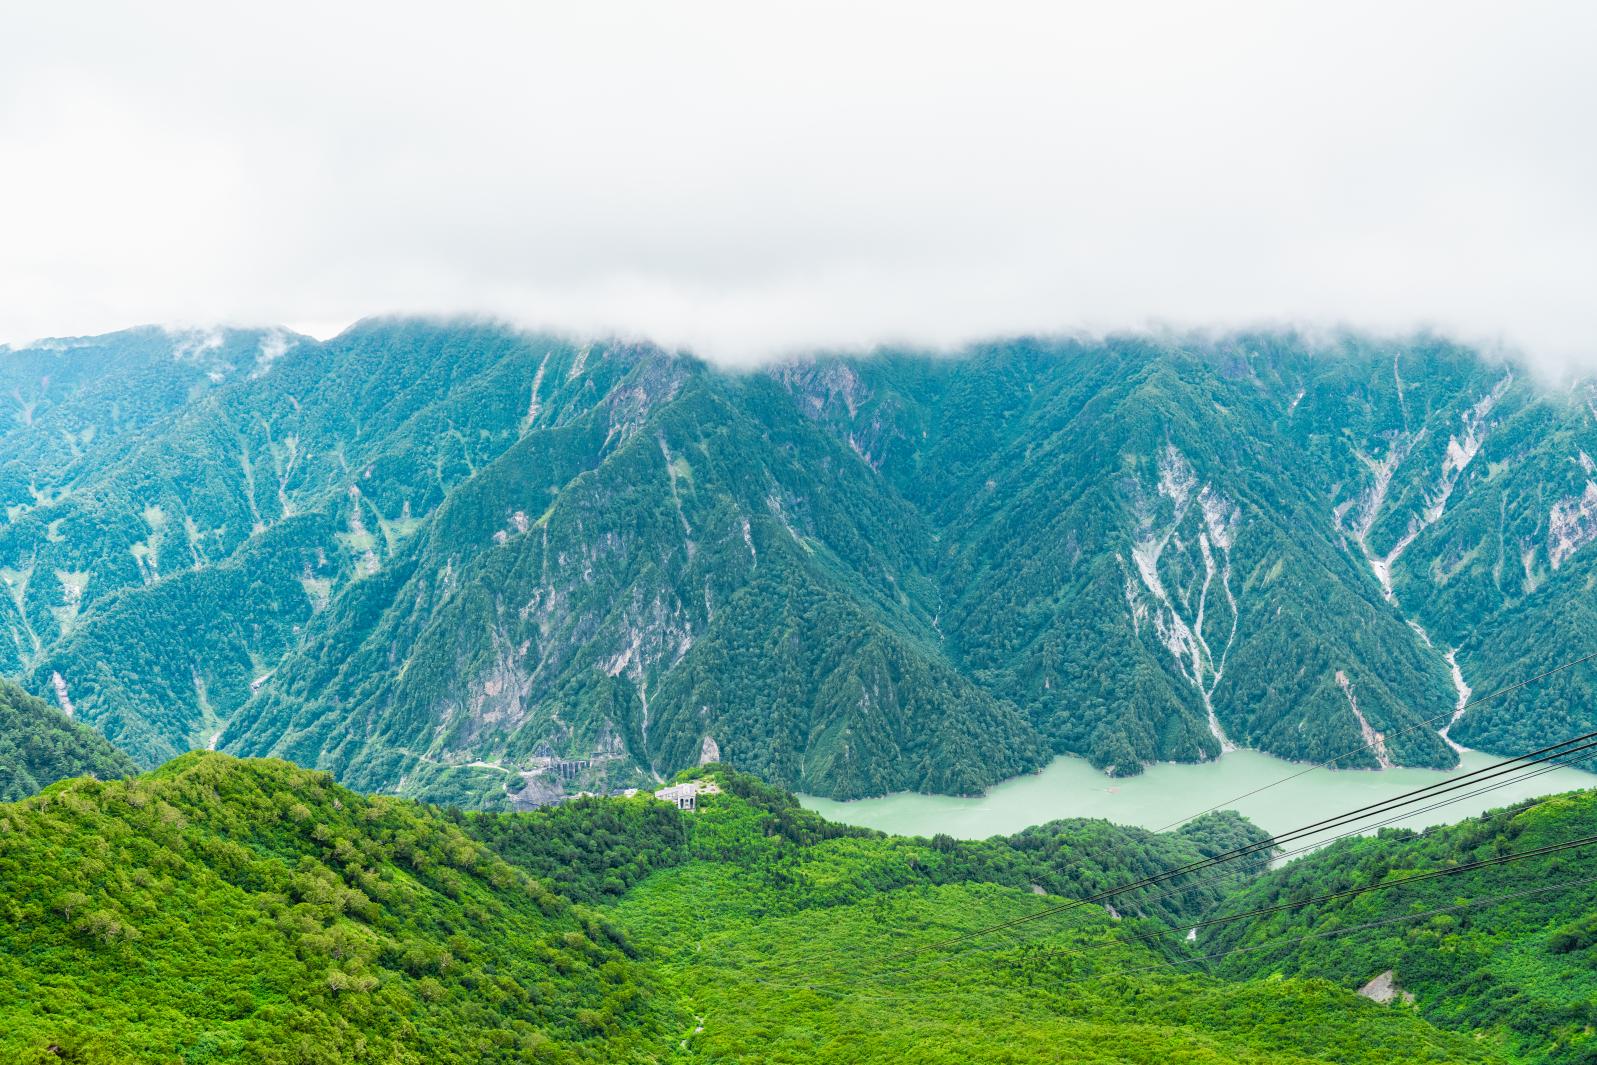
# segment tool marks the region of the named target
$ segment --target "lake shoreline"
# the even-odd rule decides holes
[[[1242,748],[1203,763],[1159,762],[1130,777],[1108,776],[1077,755],[1060,755],[1039,770],[997,783],[980,796],[962,797],[901,792],[879,797],[842,801],[799,794],[802,805],[835,821],[903,835],[932,836],[940,833],[969,840],[1012,834],[1030,826],[1067,818],[1095,818],[1154,830],[1212,807],[1235,809],[1267,831],[1279,834],[1337,811],[1366,805],[1495,764],[1501,757],[1464,749],[1457,767],[1447,770],[1396,767],[1387,769],[1327,769]],[[1395,820],[1393,827],[1418,828],[1459,821],[1480,812],[1538,796],[1597,786],[1597,774],[1560,766],[1537,774],[1513,775],[1480,794]]]

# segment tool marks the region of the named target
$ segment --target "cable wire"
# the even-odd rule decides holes
[[[1339,937],[1374,928],[1421,919],[1437,915],[1549,892],[1565,890],[1582,885],[1597,882],[1597,875],[1555,884],[1545,885],[1516,892],[1484,897],[1467,902],[1345,927],[1310,933],[1284,940],[1269,940],[1259,944],[1252,944],[1204,955],[1166,960],[1158,964],[1129,969],[1122,969],[1110,974],[1094,974],[1062,982],[1072,983],[1101,979],[1107,975],[1128,975],[1182,965],[1216,960],[1237,954],[1252,952],[1318,939]]]
[[[1597,756],[1597,751],[1564,761],[1574,751],[1565,751],[1537,760],[1541,762],[1553,762],[1522,777],[1503,781],[1448,798],[1416,811],[1411,811],[1372,825],[1365,825],[1345,831],[1330,840],[1318,841],[1288,852],[1285,856],[1290,856],[1319,848],[1337,839],[1363,834],[1396,821],[1458,802],[1477,797],[1486,793],[1546,774],[1561,768],[1566,768],[1588,761]],[[1143,905],[1185,893],[1220,879],[1224,874],[1217,875],[1191,884],[1184,885],[1148,899],[1138,901]],[[871,974],[873,980],[910,971],[918,965],[916,961],[907,965],[883,972]],[[1514,810],[1514,816],[1553,800],[1557,796],[1547,796],[1530,802]],[[968,957],[969,949],[945,956],[937,964],[944,965]],[[846,948],[840,948],[812,962],[823,964],[851,951]],[[1573,743],[1583,737],[1577,737],[1543,749],[1550,750]],[[989,946],[976,948],[981,950],[1002,949],[1015,944],[993,944]],[[798,986],[824,993],[832,993],[810,984],[802,984]],[[1053,908],[1052,912],[1057,913],[1073,908],[1074,903]],[[1488,771],[1508,763],[1500,763],[1497,765],[1485,767],[1480,772]],[[1486,812],[1477,817],[1482,820],[1492,816],[1492,812]],[[1588,743],[1577,750],[1585,750],[1596,745]],[[1516,768],[1522,770],[1536,763],[1529,763]],[[1041,912],[1035,916],[1048,916],[1048,912]],[[1519,758],[1530,758],[1529,754]],[[1449,777],[1449,781],[1458,779]],[[1506,774],[1493,774],[1499,776]],[[1150,937],[1138,937],[1144,939]]]
[[[1343,759],[1370,749],[1388,738],[1406,734],[1446,718],[1455,719],[1469,709],[1583,663],[1597,659],[1597,650],[1585,656],[1566,662],[1535,676],[1512,684],[1488,694],[1471,700],[1442,714],[1422,720],[1395,732],[1383,733],[1381,738],[1290,774],[1164,826],[1156,831],[1165,832],[1207,814],[1224,808],[1319,769],[1326,768]]]
[[[1411,877],[1403,877],[1398,880],[1389,880],[1377,885],[1366,885],[1361,888],[1351,888],[1321,896],[1312,897],[1301,901],[1278,905],[1242,915],[1235,915],[1203,921],[1187,926],[1193,931],[1214,924],[1227,924],[1256,913],[1268,913],[1280,910],[1295,909],[1304,905],[1312,905],[1316,902],[1326,902],[1339,897],[1347,897],[1388,888],[1412,881],[1429,880],[1439,877],[1447,877],[1453,873],[1468,872],[1478,869],[1486,869],[1495,865],[1501,865],[1527,857],[1536,857],[1582,846],[1587,846],[1597,843],[1597,834],[1592,836],[1553,845],[1531,851],[1484,859],[1464,865],[1456,865],[1447,869],[1428,870],[1424,873],[1416,873]],[[1144,942],[1151,939],[1161,939],[1172,931],[1179,931],[1179,929],[1162,929],[1160,931],[1124,939],[1118,942]],[[870,974],[870,979],[882,979],[882,977],[898,976],[915,968],[915,963],[911,963],[889,971]],[[943,964],[969,957],[969,947],[964,950],[948,955],[942,960]],[[1524,806],[1516,811],[1516,816],[1552,800],[1552,795]],[[1149,901],[1155,901],[1191,890],[1189,885],[1188,888],[1179,888]],[[996,944],[991,947],[976,947],[976,950],[998,950],[1006,946]],[[1088,946],[1065,951],[1064,953],[1079,953],[1083,950],[1088,950]]]
[[[1292,902],[1263,907],[1198,922],[1192,926],[1192,931],[1233,923],[1237,921],[1295,909],[1409,884],[1478,870],[1597,844],[1597,834],[1532,850],[1477,861],[1458,866],[1431,870],[1375,884],[1328,893]],[[1127,943],[1146,942],[1161,939],[1174,929],[1163,929],[1159,931],[1118,940]],[[1087,946],[1050,949],[1047,954],[1076,954],[1092,948]]]
[[[1593,741],[1596,731],[1457,777],[1453,777],[1341,814],[1151,876],[1080,899],[1071,900],[1037,912],[979,928],[952,938],[897,952],[883,960],[891,961],[957,945],[962,942],[1073,908],[1101,902],[1127,892],[1166,881],[1183,874],[1246,857],[1296,838],[1319,833],[1489,780],[1516,772],[1535,764],[1597,746]],[[1552,754],[1547,753],[1580,741],[1588,741],[1582,746]]]

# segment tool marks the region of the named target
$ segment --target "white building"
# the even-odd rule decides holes
[[[655,798],[674,804],[679,809],[686,811],[696,810],[697,798],[700,794],[718,794],[721,790],[715,782],[701,779],[660,789],[653,794]]]

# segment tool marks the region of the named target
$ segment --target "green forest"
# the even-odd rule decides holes
[[[940,356],[912,350],[803,357],[742,374],[639,342],[582,343],[477,321],[370,319],[325,342],[280,330],[134,331],[19,348],[0,363],[0,494],[0,672],[99,729],[145,769],[193,748],[286,758],[362,790],[497,809],[647,784],[716,757],[799,792],[844,799],[907,790],[969,795],[1070,752],[1117,776],[1158,760],[1209,761],[1228,743],[1352,768],[1455,763],[1439,729],[1464,689],[1488,693],[1592,650],[1596,528],[1582,500],[1597,492],[1597,422],[1580,392],[1554,392],[1517,366],[1437,337],[1254,332],[1212,337],[1006,338]],[[1473,748],[1511,754],[1594,725],[1589,664],[1466,712],[1449,735]]]
[[[106,779],[130,775],[137,771],[132,761],[94,729],[71,721],[55,708],[0,677],[0,802],[14,801],[32,795],[46,785],[63,778],[88,775]]]
[[[954,948],[902,953],[1265,839],[1236,814],[1210,814],[1165,835],[1093,821],[1060,821],[985,841],[891,837],[822,820],[781,789],[715,764],[683,775],[717,785],[688,813],[649,797],[587,798],[531,812],[477,812],[359,794],[289,763],[197,751],[129,780],[67,779],[0,809],[0,1059],[21,1062],[970,1062],[1575,1062],[1590,1054],[1594,885],[1572,878],[1560,892],[1327,941],[1332,946],[1268,949],[1280,936],[1344,927],[1370,907],[1388,915],[1570,877],[1581,862],[1563,854],[1431,884],[1284,914],[1186,938],[1193,925],[1268,902],[1590,833],[1597,799],[1585,792],[1443,829],[1349,840],[1272,871],[1263,855],[1114,897],[1114,909],[1081,905]],[[1373,1002],[1352,991],[1386,968],[1414,1001]],[[1221,947],[1257,941],[1267,950],[1210,960]]]

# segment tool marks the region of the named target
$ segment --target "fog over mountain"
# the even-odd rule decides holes
[[[101,332],[138,322],[276,324],[326,337],[366,314],[490,312],[538,328],[637,335],[734,363],[810,348],[892,341],[946,347],[980,335],[1170,326],[1231,328],[1284,321],[1396,331],[1429,324],[1475,345],[1505,344],[1552,368],[1593,361],[1597,154],[1587,130],[1597,74],[1586,60],[1597,11],[1582,5],[1449,6],[1285,5],[984,5],[980,20],[956,5],[455,5],[447,35],[423,9],[397,4],[291,5],[255,10],[191,3],[138,7],[66,2],[10,11],[0,24],[0,287],[0,342]]]
[[[576,342],[474,321],[372,319],[324,343],[286,330],[173,333],[147,328],[11,351],[0,362],[0,671],[104,733],[145,768],[195,747],[296,760],[357,787],[488,806],[647,783],[705,761],[726,761],[785,786],[842,799],[908,789],[966,795],[1071,752],[1118,776],[1155,761],[1210,761],[1232,744],[1313,762],[1355,750],[1346,767],[1453,766],[1456,744],[1511,755],[1593,727],[1590,677],[1571,671],[1448,720],[1463,699],[1551,669],[1597,633],[1597,385],[1549,390],[1520,368],[1435,337],[1342,336],[1333,350],[1285,332],[1205,338],[1009,339],[938,357],[906,348],[867,358],[813,356],[742,374],[645,344]]]
[[[64,0],[0,8],[0,1062],[228,1065],[962,1065],[974,1061],[1087,1065],[1597,1065],[1597,425],[1597,5],[1572,3],[817,0],[801,3],[498,0],[139,4]]]

